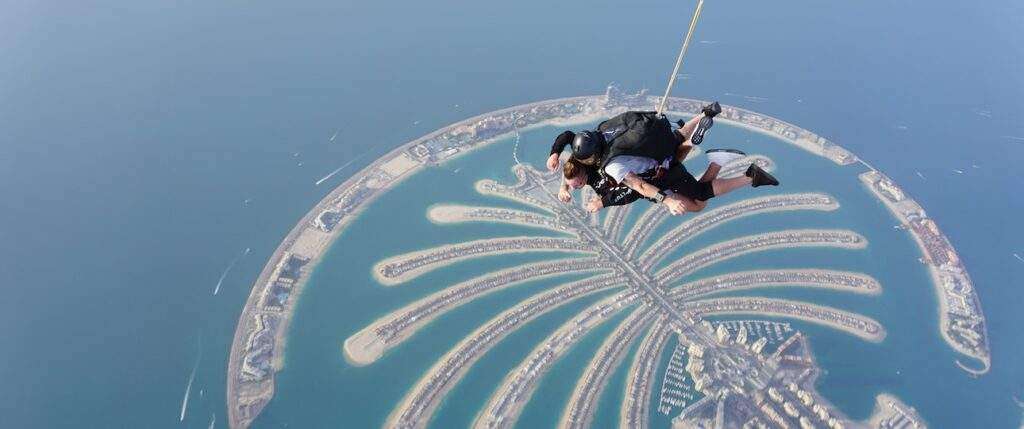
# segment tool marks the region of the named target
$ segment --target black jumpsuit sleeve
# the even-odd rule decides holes
[[[626,186],[617,186],[607,190],[601,195],[602,205],[605,207],[609,207],[629,204],[641,198],[641,194]]]
[[[560,134],[555,140],[552,146],[550,154],[561,154],[565,147],[571,143],[575,137],[575,133],[567,130]]]

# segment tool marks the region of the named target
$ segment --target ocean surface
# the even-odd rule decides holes
[[[206,427],[214,414],[219,427],[225,422],[225,371],[231,336],[252,283],[277,244],[307,210],[342,180],[393,147],[450,123],[499,108],[550,98],[601,93],[610,81],[625,89],[661,92],[694,4],[667,2],[440,2],[400,4],[313,2],[286,6],[243,2],[152,4],[114,0],[100,4],[5,2],[0,21],[0,248],[0,321],[7,335],[0,349],[0,394],[5,424],[14,427]],[[674,95],[721,101],[778,117],[831,138],[886,173],[922,204],[954,243],[977,287],[988,322],[994,368],[980,379],[971,379],[951,363],[956,356],[937,335],[936,299],[912,243],[855,180],[855,173],[746,131],[716,126],[708,140],[749,144],[777,160],[786,191],[823,191],[835,194],[844,207],[832,214],[784,214],[740,220],[702,235],[688,247],[775,227],[845,227],[863,233],[871,243],[865,251],[786,250],[731,260],[748,267],[805,265],[864,270],[881,280],[884,293],[875,298],[809,291],[770,292],[859,312],[882,322],[889,335],[876,345],[826,328],[802,324],[825,374],[820,391],[854,419],[868,415],[876,392],[896,393],[936,427],[1017,427],[1022,417],[1011,396],[1024,394],[1021,280],[1024,273],[1024,228],[1019,221],[1024,146],[1023,5],[1011,0],[972,4],[947,1],[766,3],[746,1],[708,2]],[[352,369],[341,356],[340,344],[351,333],[446,281],[472,276],[454,266],[393,289],[370,286],[369,265],[386,256],[454,240],[498,235],[526,230],[475,224],[434,228],[424,216],[432,202],[497,203],[472,192],[475,178],[509,179],[510,145],[501,142],[445,166],[421,172],[378,201],[361,221],[378,229],[351,229],[316,274],[298,309],[277,396],[256,427],[374,426],[380,423],[412,382],[472,326],[555,281],[517,286],[449,314],[374,365]],[[547,333],[591,301],[583,300],[532,322],[480,360],[435,415],[439,428],[469,423],[497,382]],[[581,368],[616,320],[597,329],[553,369],[522,416],[522,425],[553,424]],[[521,155],[539,164],[555,130],[539,130],[521,144]],[[619,371],[603,397],[598,417],[615,420],[624,372]],[[545,255],[474,261],[474,273]],[[184,421],[178,421],[192,366],[198,365]],[[908,260],[896,270],[876,264],[884,257]],[[313,183],[353,159],[352,165],[317,187]],[[401,229],[387,223],[385,213],[409,220]],[[545,413],[542,400],[560,405]]]

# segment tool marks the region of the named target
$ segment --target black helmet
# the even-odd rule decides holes
[[[576,134],[572,142],[573,157],[579,160],[585,160],[596,155],[600,157],[603,153],[604,145],[603,137],[600,133],[593,131],[583,131]]]

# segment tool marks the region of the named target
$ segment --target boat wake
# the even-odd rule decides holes
[[[202,355],[202,347],[201,338],[200,336],[199,348],[199,352],[189,377],[182,402],[179,421],[183,421],[186,415],[189,398],[191,390]]]
[[[315,182],[315,186],[318,186],[346,168],[356,161],[366,156],[370,151],[367,151],[360,155],[345,163],[327,175],[323,177]]]
[[[238,261],[243,257],[249,254],[252,248],[247,247],[242,253],[234,258],[225,269],[222,273],[214,289],[213,294],[215,296],[219,293],[219,289],[229,273]]]

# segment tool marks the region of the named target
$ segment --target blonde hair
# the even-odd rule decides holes
[[[573,158],[569,158],[563,166],[563,175],[565,179],[571,179],[578,176],[582,175],[586,173],[586,168],[580,161]]]

